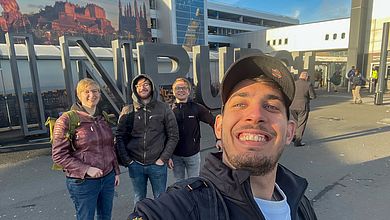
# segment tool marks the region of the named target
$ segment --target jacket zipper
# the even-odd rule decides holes
[[[244,190],[245,194],[247,200],[249,200],[249,202],[256,215],[259,218],[257,219],[265,220],[265,218],[262,214],[260,209],[257,204],[254,200],[254,198],[252,198],[248,195],[250,194],[246,188],[245,189],[245,184],[242,184],[242,190]],[[250,188],[250,184],[249,182],[249,186]],[[248,179],[247,181],[249,181]],[[260,214],[259,212],[260,210]]]
[[[182,131],[184,131],[184,127],[185,127],[184,123],[185,119],[185,116],[182,103],[179,103],[179,109],[181,113],[182,119]]]
[[[146,161],[146,142],[147,126],[147,114],[146,107],[145,105],[143,109],[144,111],[144,129],[145,127],[144,132],[143,143],[144,147],[143,145],[144,148],[143,157],[143,162],[145,165]]]
[[[99,143],[101,150],[100,148],[101,152],[105,152],[104,151],[103,146],[103,141],[105,137],[103,137],[103,133],[101,133],[102,130],[101,125],[97,120],[99,119],[95,118],[94,121],[95,124],[97,129],[96,129],[97,131],[96,132],[98,136],[97,139]],[[104,153],[102,154],[103,160],[103,166],[105,169],[106,165],[106,161],[104,157],[105,154]],[[99,138],[100,137],[102,138]]]

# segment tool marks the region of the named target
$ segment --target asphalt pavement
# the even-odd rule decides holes
[[[390,212],[388,202],[390,198],[390,94],[386,94],[384,98],[384,104],[379,106],[373,104],[373,96],[363,90],[363,104],[351,104],[351,95],[345,91],[328,93],[322,90],[317,90],[318,98],[312,101],[312,108],[304,138],[307,146],[301,147],[286,146],[281,162],[299,175],[306,177],[309,183],[307,195],[313,201],[314,207],[319,219],[356,220],[364,220],[368,219],[383,220],[389,219]],[[34,150],[35,143],[31,143],[29,147],[22,151],[18,151],[14,146],[0,146],[0,219],[63,220],[74,219],[74,208],[66,189],[63,172],[51,171],[50,148],[42,148],[43,144],[36,144],[40,149]],[[132,209],[132,189],[129,179],[127,170],[122,168],[121,185],[116,189],[117,193],[114,202],[113,219],[124,219]],[[212,147],[214,140],[211,129],[206,125],[202,125],[202,159],[208,152],[216,150]],[[169,183],[173,183],[172,172],[169,172]]]

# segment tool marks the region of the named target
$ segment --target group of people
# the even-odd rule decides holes
[[[302,146],[301,135],[295,133],[297,121],[290,118],[291,111],[307,120],[308,107],[293,109],[294,96],[300,92],[291,74],[279,60],[265,55],[251,55],[238,60],[228,69],[221,84],[222,109],[220,114],[214,117],[207,108],[191,100],[191,83],[185,78],[179,78],[171,85],[176,99],[172,106],[157,100],[158,93],[151,78],[143,73],[132,80],[133,103],[123,109],[114,135],[97,105],[101,97],[99,85],[91,79],[81,79],[77,86],[78,102],[73,105],[71,109],[76,111],[80,118],[80,122],[71,141],[66,136],[69,125],[69,117],[66,113],[58,119],[55,126],[52,149],[52,157],[54,162],[62,166],[65,172],[68,191],[75,207],[77,219],[94,219],[95,213],[98,219],[111,219],[114,189],[119,183],[119,163],[127,167],[134,190],[135,208],[129,219],[294,219],[317,219],[310,202],[304,194],[308,184],[306,180],[279,164],[279,160],[286,145],[290,144],[295,137],[297,145]],[[204,166],[200,169],[200,120],[210,125],[214,130],[216,145],[221,151],[207,155]],[[172,168],[177,182],[166,191],[167,168]],[[151,183],[154,199],[145,198],[148,179]],[[307,83],[308,73],[302,73],[300,78]]]
[[[71,141],[67,136],[69,128],[69,115],[63,114],[56,122],[53,134],[53,149],[52,153],[53,161],[63,167],[66,174],[67,187],[76,209],[77,219],[94,219],[95,211],[98,219],[111,219],[112,204],[114,195],[114,187],[119,185],[119,162],[128,168],[130,177],[134,190],[134,203],[146,197],[148,179],[151,184],[154,197],[157,198],[166,188],[168,167],[173,169],[174,175],[177,180],[184,179],[187,172],[187,177],[199,176],[200,166],[200,120],[213,127],[215,118],[209,110],[202,105],[194,102],[190,99],[191,89],[191,83],[185,78],[177,78],[172,87],[176,101],[172,106],[157,100],[158,93],[150,77],[142,73],[132,80],[132,93],[133,105],[123,107],[115,135],[115,140],[110,126],[103,116],[98,106],[101,96],[99,85],[91,79],[86,78],[79,81],[76,88],[78,100],[70,109],[77,112],[80,122]],[[216,146],[221,144],[217,139]]]
[[[352,104],[361,104],[362,100],[360,92],[362,87],[366,85],[367,80],[362,74],[360,70],[354,66],[352,66],[350,70],[345,74],[345,78],[347,79],[348,83],[348,90],[350,87],[352,94]],[[337,92],[337,88],[341,83],[341,74],[339,70],[338,70],[331,76],[330,81],[335,87],[334,91]],[[378,67],[374,67],[372,68],[371,77],[371,82],[372,90],[370,91],[375,91],[377,86],[378,76]]]

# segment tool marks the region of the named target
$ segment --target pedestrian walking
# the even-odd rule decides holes
[[[79,123],[72,138],[69,140],[70,119],[69,114],[64,114],[57,119],[54,128],[52,150],[52,157],[54,162],[63,167],[66,177],[66,184],[67,188],[76,210],[76,218],[79,220],[93,220],[96,212],[97,219],[107,220],[111,219],[114,194],[114,187],[119,185],[119,177],[120,171],[114,151],[114,139],[111,128],[103,116],[101,111],[97,106],[101,98],[100,88],[98,84],[91,79],[86,78],[79,81],[76,88],[77,96],[79,101],[72,105],[71,110],[74,111],[79,119]]]
[[[175,184],[165,193],[155,200],[146,199],[138,203],[135,208],[135,212],[130,215],[128,219],[195,219],[207,220],[212,219],[262,219],[275,220],[279,219],[312,220],[317,219],[309,200],[304,195],[307,185],[307,181],[293,173],[278,162],[286,144],[290,143],[294,135],[295,127],[295,122],[289,119],[289,107],[294,96],[295,87],[292,75],[280,61],[265,55],[252,55],[243,58],[233,63],[226,73],[222,82],[221,94],[223,107],[215,122],[215,135],[222,140],[222,152],[210,153],[207,157],[199,177],[181,181]]]
[[[167,177],[167,167],[172,167],[171,157],[179,139],[179,135],[176,120],[174,114],[168,104],[157,100],[158,93],[154,86],[152,79],[144,73],[135,77],[132,82],[132,89],[133,109],[129,110],[134,112],[130,114],[127,107],[122,110],[127,112],[121,116],[117,127],[116,138],[117,146],[120,159],[123,164],[128,167],[130,177],[134,191],[134,204],[138,201],[146,197],[148,179],[151,184],[154,198],[156,198],[166,189]]]
[[[310,81],[309,82],[309,77],[308,73],[304,71],[300,75],[299,80],[295,81],[295,85],[296,89],[294,99],[290,107],[291,114],[297,123],[297,127],[293,141],[294,141],[294,146],[298,147],[306,145],[302,141],[303,135],[305,130],[309,115],[310,109],[310,100],[314,99],[316,98],[316,94],[312,85]]]
[[[191,88],[191,83],[185,78],[180,77],[176,79],[172,86],[173,93],[175,97],[175,101],[172,106],[172,109],[175,115],[179,130],[179,140],[172,157],[173,163],[174,164],[173,169],[174,177],[178,180],[184,179],[187,172],[187,177],[195,177],[199,175],[201,159],[200,154],[200,140],[201,136],[200,127],[200,122],[204,122],[213,128],[215,120],[215,118],[207,108],[200,104],[195,102],[190,98]],[[219,147],[221,141],[217,141],[216,145]]]
[[[372,82],[373,89],[372,91],[376,92],[376,87],[378,79],[378,67],[373,67],[372,72],[371,78]]]
[[[360,91],[362,86],[365,85],[365,80],[362,76],[359,70],[360,69],[356,69],[355,75],[353,76],[352,81],[352,93],[353,99],[352,103],[355,104],[361,104],[362,102]]]
[[[338,88],[341,83],[341,78],[342,78],[341,74],[339,70],[338,70],[336,71],[335,71],[330,79],[330,81],[334,86],[334,92],[338,92]]]
[[[354,67],[356,66],[352,66],[350,70],[346,73],[345,77],[348,81],[347,90],[349,92],[352,86],[352,80],[355,75],[356,68]]]

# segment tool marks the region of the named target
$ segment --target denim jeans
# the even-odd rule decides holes
[[[184,157],[173,155],[172,154],[172,158],[174,165],[173,172],[175,177],[177,181],[180,180],[185,179],[185,172],[187,172],[187,178],[191,177],[195,177],[199,176],[201,159],[200,156],[200,151],[196,154],[188,157]]]
[[[70,196],[73,201],[76,210],[77,220],[94,220],[95,212],[96,209],[97,220],[110,220],[112,211],[114,194],[115,182],[115,172],[113,171],[103,177],[95,179],[88,179],[66,178],[66,183]]]
[[[129,174],[134,190],[134,204],[139,201],[146,197],[147,191],[147,183],[149,178],[152,188],[154,198],[157,198],[160,194],[166,190],[167,176],[167,165],[165,164],[160,166],[155,164],[147,165],[143,165],[135,161],[128,166]]]

